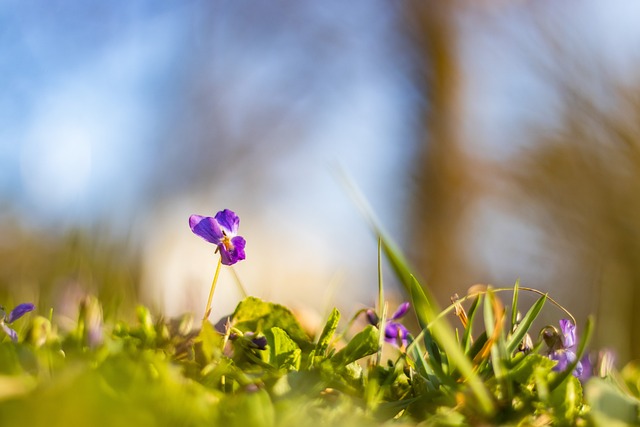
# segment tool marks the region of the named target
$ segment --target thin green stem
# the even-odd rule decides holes
[[[243,299],[247,298],[248,294],[241,281],[237,273],[233,267],[230,268],[231,272],[232,271],[235,281],[237,287]]]
[[[211,312],[211,308],[212,300],[214,292],[218,278],[222,263],[220,258],[219,258],[214,276],[211,287],[203,319],[203,323],[207,322]]]
[[[382,243],[381,239],[378,239],[378,296],[377,313],[380,319],[378,324],[379,332],[379,338],[376,362],[377,366],[381,364],[382,354],[382,350],[384,342],[384,335],[387,309],[387,305],[384,299],[384,291],[382,271]]]

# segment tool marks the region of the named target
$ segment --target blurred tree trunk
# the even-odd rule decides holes
[[[609,79],[605,98],[589,94],[589,88],[596,86],[595,82],[587,86],[576,86],[575,82],[565,76],[560,91],[563,98],[559,131],[553,133],[537,131],[538,139],[536,145],[513,166],[512,175],[516,184],[513,201],[526,210],[536,207],[540,228],[547,232],[549,251],[564,261],[554,280],[568,287],[574,300],[570,302],[582,308],[579,318],[596,311],[597,317],[595,348],[609,347],[615,350],[621,362],[640,357],[640,315],[640,252],[640,108],[640,87],[621,87]],[[612,76],[599,76],[606,80]]]
[[[467,262],[461,249],[460,228],[466,209],[471,201],[473,183],[466,165],[468,160],[461,146],[460,123],[463,89],[458,52],[458,38],[455,20],[455,2],[429,1],[415,1],[407,3],[407,12],[419,66],[415,78],[424,101],[419,119],[421,123],[420,143],[413,167],[414,172],[413,205],[411,209],[411,232],[409,238],[409,254],[421,277],[434,292],[441,302],[448,300],[450,289],[461,289],[471,284],[471,278],[465,276]]]

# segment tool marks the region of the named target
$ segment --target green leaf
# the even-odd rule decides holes
[[[377,352],[379,333],[376,327],[369,324],[366,328],[357,334],[350,340],[348,344],[331,358],[331,362],[336,366],[345,366],[357,360]]]
[[[547,295],[544,295],[536,301],[536,302],[528,311],[521,321],[512,335],[507,339],[507,351],[511,354],[515,351],[535,320],[542,309],[547,299]]]
[[[487,291],[483,309],[485,328],[488,336],[490,340],[494,340],[491,345],[491,356],[492,366],[496,378],[502,380],[506,375],[506,370],[507,356],[504,347],[503,336],[501,328],[504,326],[503,319],[496,319],[495,314],[501,315],[501,313],[495,313],[503,306],[501,305],[498,307],[495,295],[490,287]]]
[[[204,357],[204,362],[207,363],[213,359],[213,358],[221,353],[223,338],[214,328],[210,322],[204,322],[196,340],[196,346]]]
[[[582,387],[579,380],[575,377],[571,375],[550,393],[549,405],[554,408],[554,413],[557,418],[557,424],[564,425],[573,425],[582,404]]]
[[[291,339],[303,350],[311,350],[314,346],[309,337],[290,310],[282,305],[267,302],[255,297],[249,297],[240,302],[232,316],[232,325],[244,332],[248,331],[255,332],[265,331],[273,327],[278,327],[284,330]]]
[[[473,330],[473,325],[477,311],[477,309],[482,300],[483,294],[478,294],[471,305],[468,314],[468,322],[467,327],[464,332],[461,345],[466,354],[471,347],[472,336]]]
[[[516,381],[520,384],[528,385],[533,383],[533,374],[536,369],[547,371],[547,375],[552,372],[553,367],[555,366],[555,362],[547,357],[534,353],[529,353],[513,367],[509,374],[510,378]]]
[[[292,370],[298,370],[300,366],[301,356],[301,351],[297,344],[292,340],[284,330],[278,327],[274,327],[264,332],[265,336],[269,345],[269,364],[279,369]]]
[[[331,313],[325,325],[316,345],[315,354],[317,356],[325,357],[330,342],[338,326],[340,318],[340,313],[335,307]]]
[[[586,398],[591,408],[591,413],[596,425],[619,427],[640,424],[640,400],[628,395],[613,384],[605,380],[598,378],[592,378],[586,385],[585,390]]]
[[[512,313],[511,320],[510,329],[511,331],[516,323],[517,323],[518,309],[519,283],[519,279],[518,279],[515,284],[513,290],[513,296],[511,310],[511,315]]]
[[[244,427],[248,426],[255,427],[273,427],[276,423],[276,418],[275,409],[270,397],[266,391],[261,389],[256,391],[246,392],[231,396],[224,400],[221,404],[225,409],[222,413],[222,418],[220,423],[214,423],[217,425],[222,425],[230,427]]]

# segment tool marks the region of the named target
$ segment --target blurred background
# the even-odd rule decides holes
[[[346,314],[375,303],[377,243],[338,176],[344,170],[356,183],[443,306],[476,283],[511,286],[516,282],[548,292],[578,318],[579,328],[591,312],[598,316],[595,345],[614,348],[621,362],[640,356],[640,247],[640,4],[633,0],[443,2],[439,1],[373,2],[126,1],[92,2],[57,0],[46,2],[8,0],[0,2],[0,304],[8,306],[24,301],[36,301],[41,312],[70,317],[83,294],[98,294],[105,302],[105,316],[126,316],[138,300],[171,317],[190,310],[200,316],[215,268],[214,248],[190,233],[187,219],[193,213],[210,216],[227,207],[241,216],[240,234],[247,239],[247,259],[221,274],[214,301],[214,317],[229,313],[241,297],[235,282],[238,278],[249,293],[294,307],[319,319],[335,304]],[[391,275],[385,279],[390,300],[404,299]],[[554,323],[563,313],[548,307],[547,319]]]

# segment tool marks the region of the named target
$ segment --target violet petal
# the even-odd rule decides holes
[[[367,311],[366,309],[366,314],[368,322],[372,325],[377,326],[379,322],[379,319],[377,315],[374,310],[370,309],[368,309]]]
[[[232,265],[236,263],[237,261],[236,257],[233,251],[229,251],[223,246],[225,245],[218,245],[221,258],[221,263],[224,265]]]
[[[386,325],[385,330],[385,341],[394,345],[398,346],[398,337],[402,341],[403,345],[406,345],[408,333],[408,331],[404,325],[395,322],[391,322]]]
[[[391,319],[394,320],[398,319],[404,316],[407,312],[410,306],[410,302],[404,302],[404,303],[400,305],[396,311],[392,316]]]
[[[189,219],[189,224],[192,232],[207,241],[218,245],[222,240],[223,234],[218,223],[214,218],[197,215],[191,215]]]
[[[239,216],[232,211],[228,209],[223,209],[225,210],[219,212],[215,215],[215,219],[221,227],[222,227],[232,235],[236,235],[238,230],[239,222]]]
[[[12,340],[12,341],[17,342],[18,340],[17,332],[11,328],[7,326],[3,323],[0,323],[0,325],[4,331]]]
[[[244,260],[246,256],[245,254],[245,250],[246,242],[244,238],[240,236],[236,236],[231,239],[231,242],[236,253],[237,261],[242,260]]]
[[[570,320],[566,319],[562,319],[559,321],[562,334],[563,347],[567,348],[571,348],[575,346],[576,342],[576,325],[572,324]]]
[[[229,251],[224,244],[218,245],[221,257],[221,261],[223,265],[232,265],[241,260],[245,260],[245,255],[244,248],[246,243],[244,239],[240,236],[235,236],[231,241],[231,247]]]
[[[25,314],[35,309],[35,305],[31,303],[22,303],[17,306],[11,311],[7,320],[7,323],[11,323],[21,317]]]

